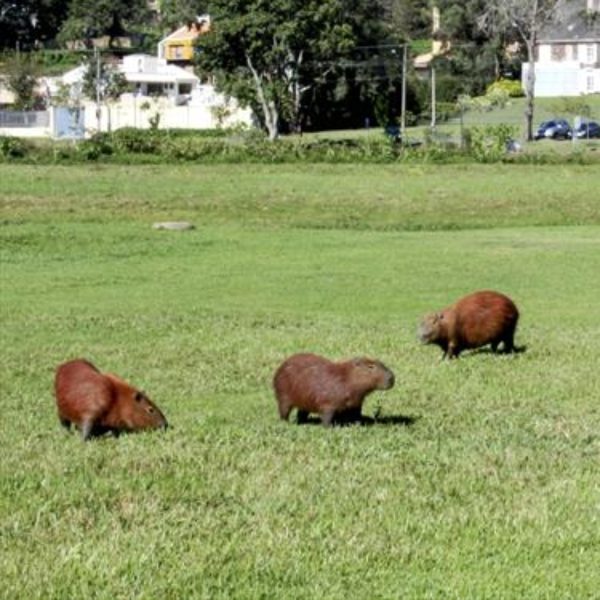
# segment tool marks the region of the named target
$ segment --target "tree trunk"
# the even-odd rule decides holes
[[[534,114],[535,92],[535,37],[533,34],[527,44],[527,50],[529,66],[526,79],[526,107],[525,111],[526,129],[527,141],[533,141],[533,124]]]
[[[264,118],[264,122],[268,132],[269,140],[273,141],[277,139],[279,135],[279,112],[275,102],[272,100],[267,100],[262,80],[252,63],[250,57],[246,55],[247,64],[252,74],[257,94],[258,100],[262,109]]]

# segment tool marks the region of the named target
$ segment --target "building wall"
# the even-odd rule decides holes
[[[574,96],[585,94],[600,93],[600,44],[595,42],[587,43],[554,43],[540,44],[537,49],[537,60],[535,66],[536,78],[535,95],[541,97]],[[522,84],[524,90],[529,64],[524,62],[522,72]]]
[[[216,108],[224,106],[224,99],[218,94],[206,92],[204,96],[196,94],[188,104],[183,106],[175,106],[165,98],[158,99],[128,94],[123,95],[120,102],[112,104],[109,111],[106,107],[101,107],[101,130],[105,131],[128,127],[147,129],[151,127],[151,120],[159,113],[159,128],[206,129],[214,128],[220,125],[231,126],[242,124],[249,127],[253,125],[252,112],[248,109],[240,108],[232,102],[229,106],[230,113],[220,124],[216,114]],[[85,110],[85,129],[91,132],[97,130],[97,121],[95,107],[92,103]]]

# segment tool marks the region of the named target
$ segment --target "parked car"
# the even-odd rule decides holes
[[[573,131],[572,135],[575,135],[577,139],[600,138],[600,126],[597,122],[591,121],[583,122]]]
[[[566,139],[570,137],[572,133],[571,127],[567,121],[563,119],[555,119],[542,122],[538,128],[534,136],[534,140],[545,139]]]

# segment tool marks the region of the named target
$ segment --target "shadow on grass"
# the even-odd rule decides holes
[[[515,346],[509,353],[503,350],[497,350],[495,353],[489,346],[468,351],[460,355],[460,359],[465,358],[477,356],[482,354],[504,356],[521,354],[527,352],[527,346],[518,346],[520,347]]]
[[[393,426],[400,427],[411,427],[421,418],[420,416],[400,415],[394,415],[371,417],[362,414],[360,418],[346,419],[338,418],[332,423],[336,427],[361,426],[369,427],[376,426],[389,427]],[[321,425],[322,423],[319,417],[315,416],[310,416],[301,422],[295,421],[298,426],[308,425]]]

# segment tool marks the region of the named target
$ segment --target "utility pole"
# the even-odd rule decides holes
[[[407,71],[408,49],[408,44],[404,43],[403,48],[402,71],[401,105],[401,143],[405,143],[406,139],[405,135],[406,127],[406,101],[407,79]]]
[[[433,66],[431,69],[431,129],[434,130],[436,126],[436,76],[435,69]]]
[[[94,53],[96,70],[96,79],[95,83],[96,95],[96,111],[97,129],[97,133],[100,133],[101,129],[101,118],[100,97],[101,93],[100,88],[100,77],[101,73],[100,54],[98,49],[95,45],[94,49]]]

